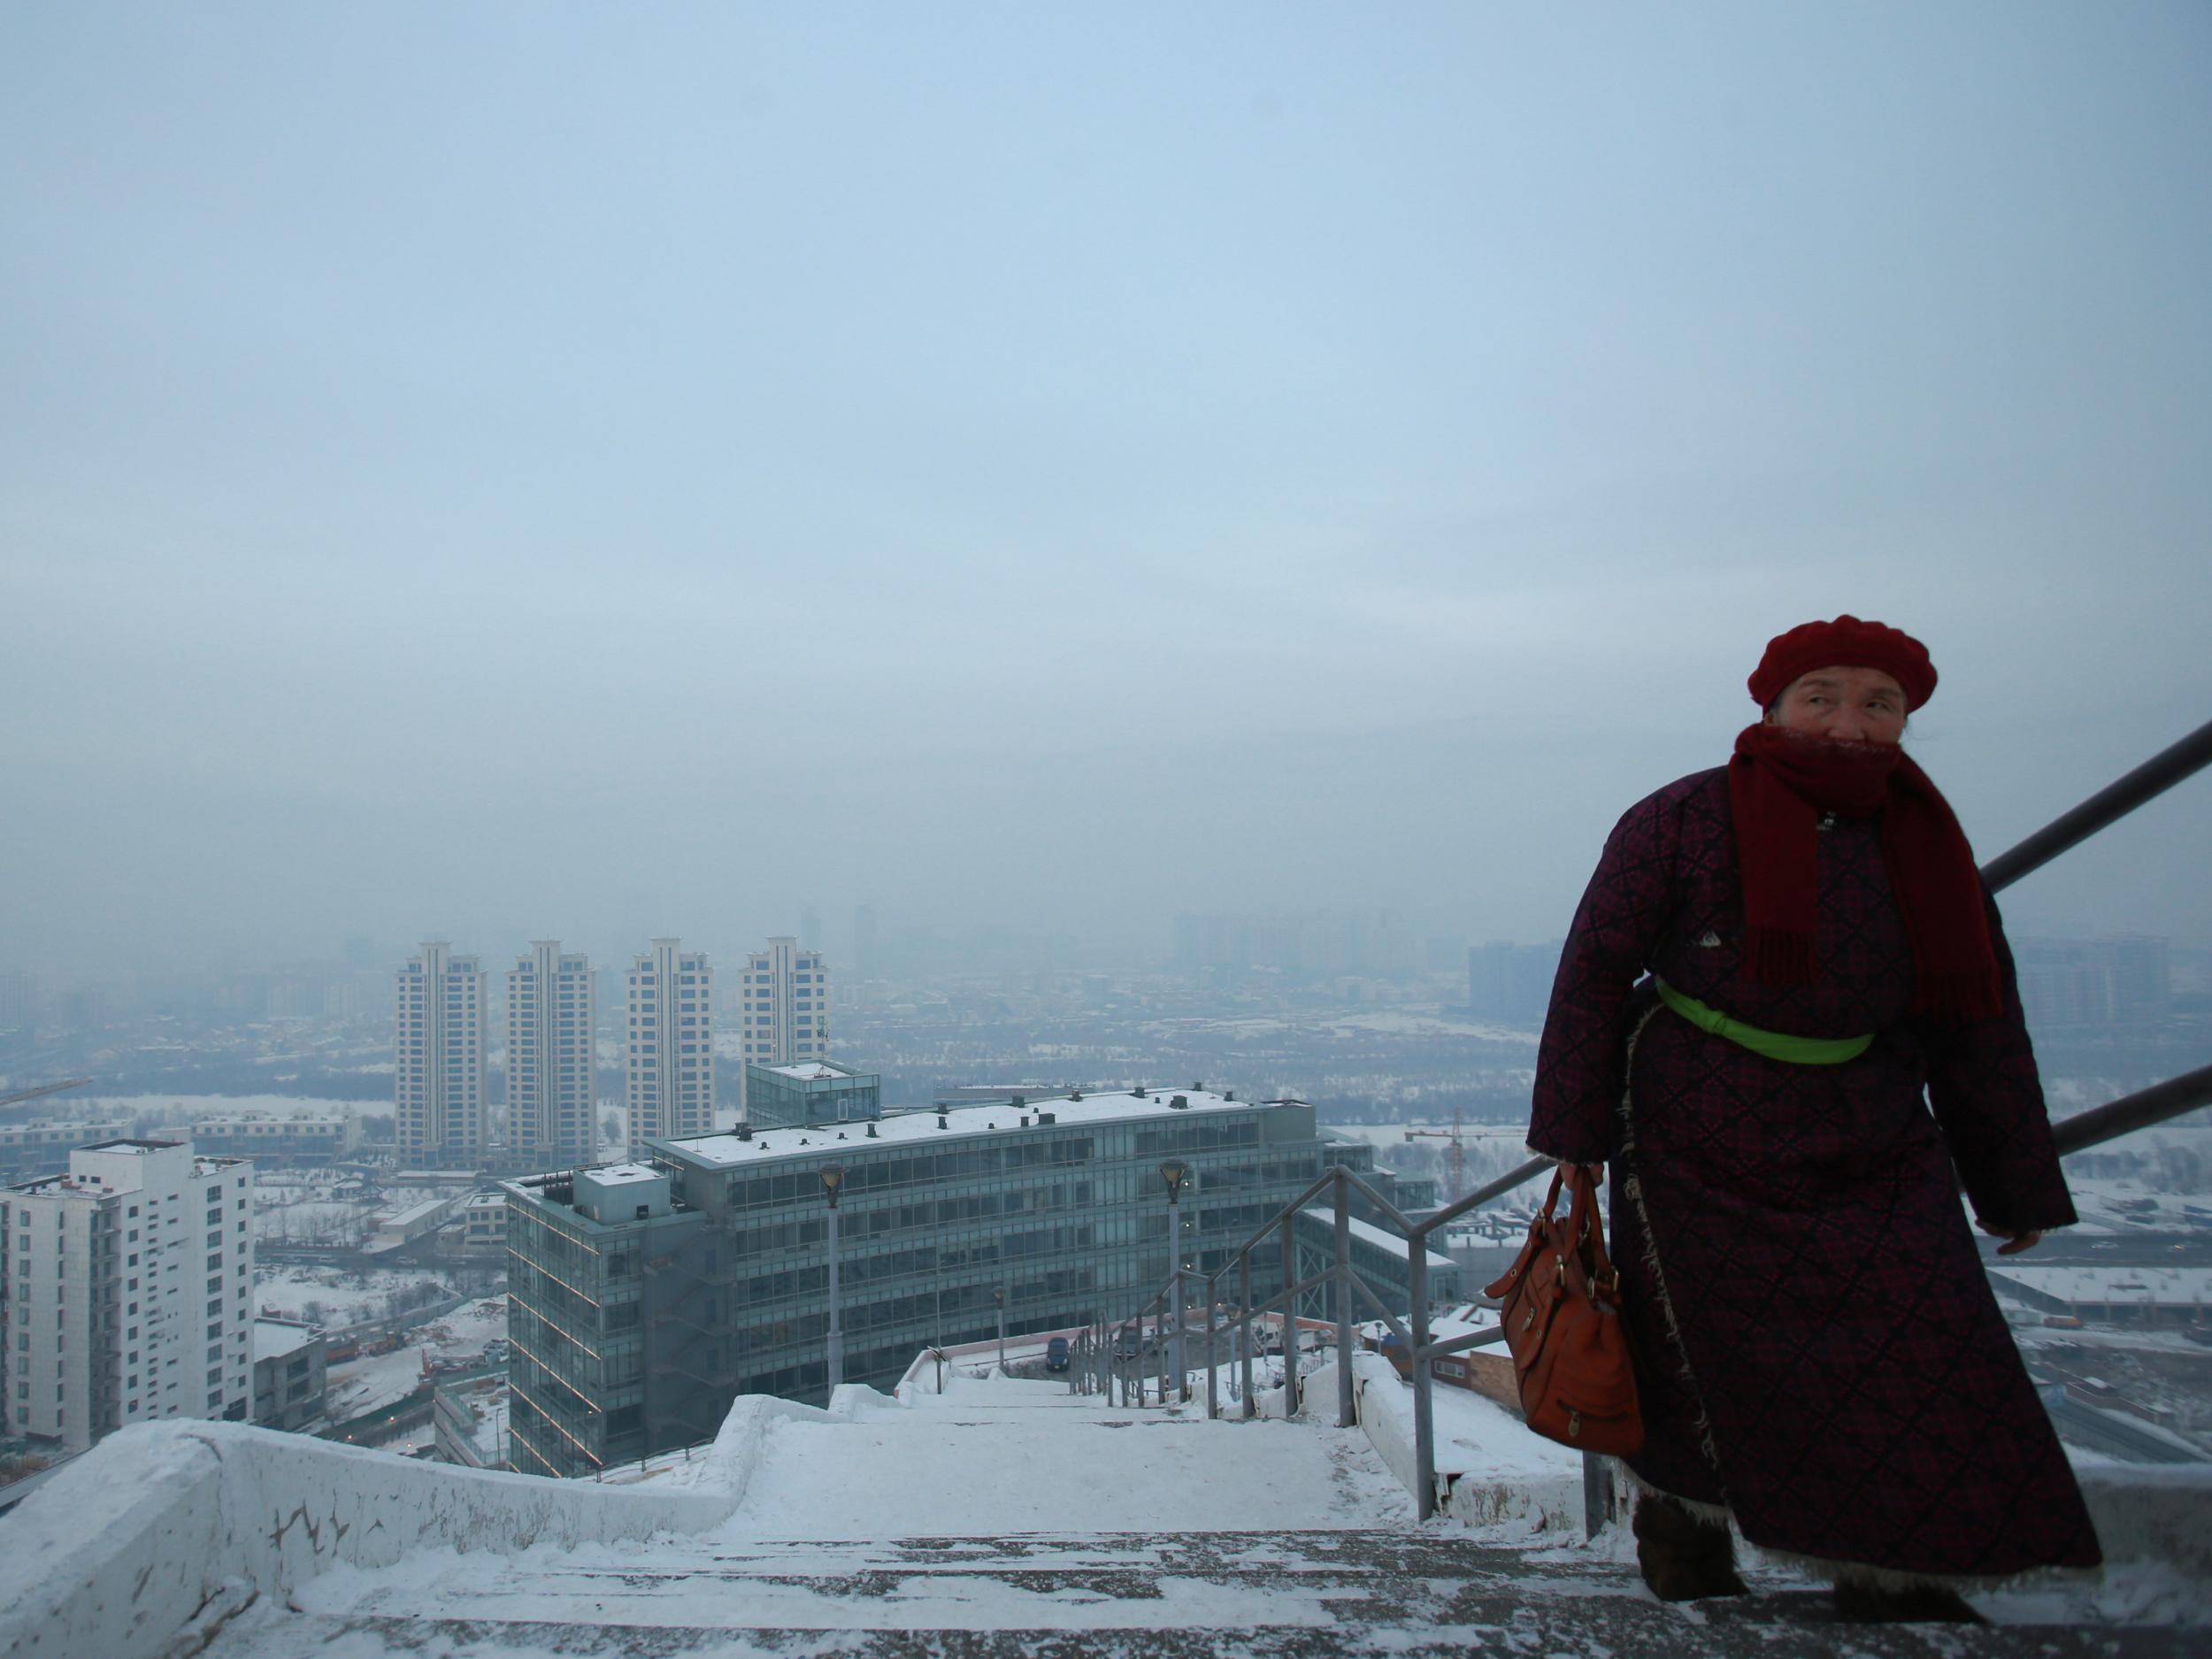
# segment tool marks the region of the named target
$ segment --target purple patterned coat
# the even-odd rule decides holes
[[[1552,1156],[1610,1164],[1613,1256],[1623,1271],[1648,1438],[1631,1466],[1652,1485],[1696,1501],[1726,1503],[1752,1543],[1810,1555],[1934,1574],[2004,1574],[2043,1564],[2093,1565],[2100,1551],[2074,1479],[1993,1300],[1955,1188],[1962,1179],[1978,1218],[2008,1231],[2056,1228],[2077,1219],[2055,1156],[2008,952],[1990,907],[2007,1011],[1991,1021],[1939,1026],[1909,1018],[1914,966],[1872,819],[1837,819],[1821,831],[1816,982],[1788,988],[1746,985],[1738,977],[1742,909],[1724,768],[1682,779],[1632,808],[1611,834],[1567,940],[1541,1042],[1529,1145]],[[1629,1038],[1654,1002],[1631,987],[1647,970],[1709,1004],[1763,1028],[1816,1038],[1878,1033],[1864,1055],[1838,1066],[1768,1061],[1658,1008],[1634,1041],[1632,1104],[1622,1105]]]

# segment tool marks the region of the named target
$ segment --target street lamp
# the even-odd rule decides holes
[[[1189,1399],[1187,1370],[1185,1365],[1183,1294],[1179,1221],[1179,1194],[1189,1176],[1189,1166],[1180,1160],[1170,1159],[1159,1165],[1168,1194],[1168,1228],[1171,1263],[1171,1304],[1173,1326],[1171,1352],[1178,1380],[1179,1397],[1187,1403]]]
[[[991,1294],[996,1311],[998,1340],[998,1367],[1001,1377],[1004,1377],[1006,1371],[1006,1360],[1005,1292],[1003,1288],[995,1288]]]
[[[818,1172],[827,1203],[827,1271],[828,1320],[826,1340],[826,1363],[828,1387],[833,1392],[841,1385],[843,1356],[841,1317],[838,1245],[838,1207],[846,1174],[845,1167],[833,1164],[822,1166]]]

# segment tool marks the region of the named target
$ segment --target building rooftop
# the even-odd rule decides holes
[[[180,1141],[131,1138],[119,1138],[92,1144],[78,1150],[127,1154],[142,1156],[185,1144]]]
[[[1252,1110],[1256,1106],[1292,1103],[1238,1101],[1211,1092],[1187,1090],[1148,1093],[1119,1092],[1073,1099],[1064,1095],[1040,1097],[1016,1108],[1010,1102],[908,1112],[877,1120],[873,1138],[858,1124],[843,1128],[827,1124],[767,1129],[743,1139],[732,1133],[656,1141],[652,1144],[691,1162],[714,1168],[774,1158],[842,1141],[909,1142],[928,1141],[945,1134],[973,1134],[1017,1129],[1025,1117],[1033,1128],[1041,1114],[1049,1114],[1059,1126],[1183,1116],[1189,1112]]]
[[[603,1187],[666,1179],[666,1172],[637,1163],[625,1163],[594,1168],[588,1171],[591,1179]]]
[[[428,1199],[379,1217],[376,1224],[381,1226],[402,1226],[443,1210],[452,1202],[447,1199]]]
[[[1348,1217],[1348,1229],[1353,1239],[1369,1243],[1402,1260],[1409,1259],[1409,1240],[1386,1230],[1355,1217]],[[1432,1251],[1425,1252],[1428,1265],[1433,1270],[1454,1270],[1458,1265],[1450,1257]],[[1310,1207],[1303,1213],[1325,1225],[1333,1225],[1333,1212],[1326,1208]]]
[[[309,1348],[322,1334],[320,1328],[305,1322],[261,1317],[254,1321],[252,1333],[253,1357],[257,1363],[281,1358]]]
[[[760,1069],[798,1080],[829,1080],[858,1075],[842,1068],[825,1063],[805,1063],[764,1067]]]

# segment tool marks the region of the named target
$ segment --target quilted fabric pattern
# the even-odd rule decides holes
[[[2071,1473],[1995,1305],[1955,1189],[1954,1160],[1979,1217],[2013,1229],[2062,1226],[2076,1218],[2054,1153],[2037,1072],[1993,905],[2007,1011],[1997,1019],[1940,1026],[1909,1020],[1913,965],[1872,820],[1838,819],[1821,835],[1816,982],[1803,987],[1748,987],[1737,973],[1742,921],[1724,772],[1688,777],[1632,807],[1610,836],[1567,941],[1540,1055],[1530,1144],[1541,1153],[1612,1164],[1613,1255],[1624,1272],[1645,1394],[1647,1447],[1632,1463],[1652,1484],[1705,1502],[1726,1502],[1752,1542],[1809,1555],[1923,1572],[1987,1574],[2098,1561],[2097,1542]],[[1622,1107],[1628,1035],[1646,1004],[1632,990],[1647,970],[1737,1017],[1771,1029],[1824,1038],[1877,1033],[1866,1054],[1839,1067],[1798,1066],[1763,1058],[1662,1011],[1641,1026],[1630,1107]]]

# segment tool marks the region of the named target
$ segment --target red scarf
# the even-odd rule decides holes
[[[1824,810],[1880,818],[1883,854],[1911,948],[1916,976],[1913,1011],[1950,1018],[1985,1018],[2001,1012],[2000,979],[1972,851],[1946,801],[1920,768],[1895,744],[1839,744],[1812,739],[1777,726],[1757,723],[1739,734],[1729,770],[1730,800],[1741,876],[1745,918],[1744,977],[1755,985],[1800,985],[1812,980],[1816,901],[1817,818]]]

